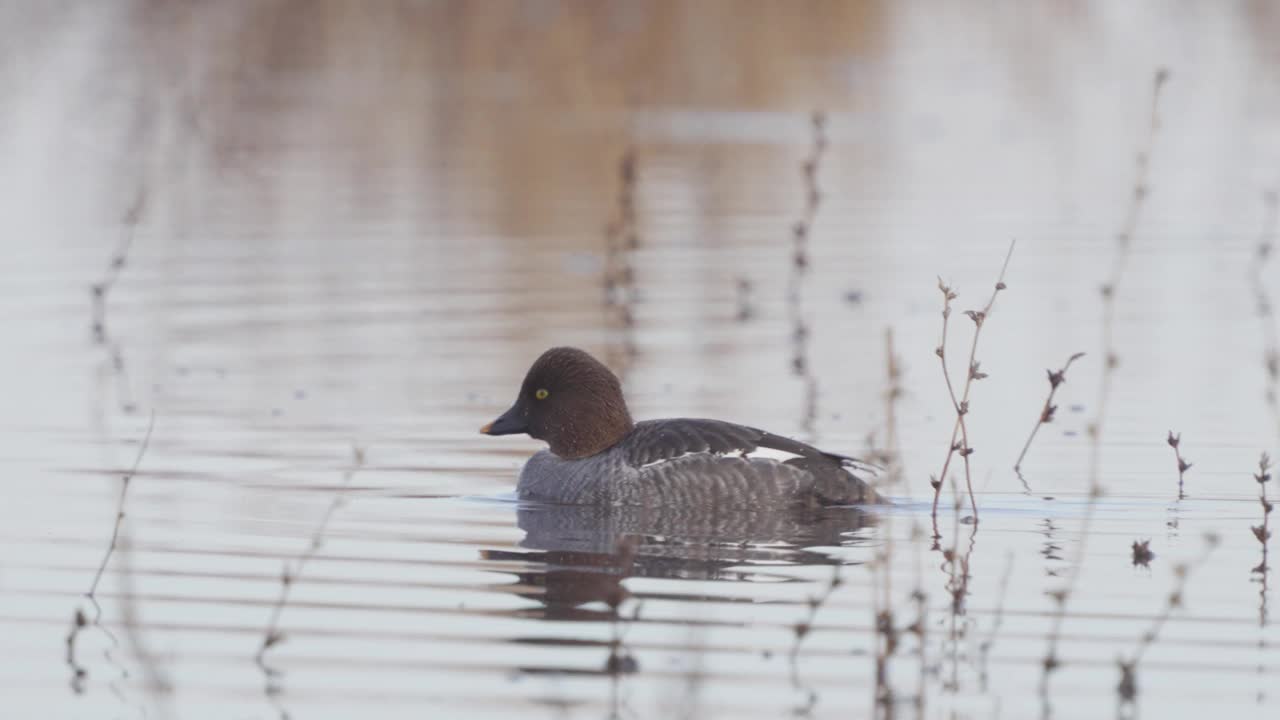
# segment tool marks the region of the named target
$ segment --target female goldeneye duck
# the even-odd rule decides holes
[[[807,444],[750,427],[709,419],[670,419],[633,422],[616,375],[589,354],[576,348],[560,347],[545,351],[529,369],[513,407],[480,430],[487,435],[525,434],[546,441],[550,449],[536,453],[523,467],[518,484],[519,497],[559,503],[694,507],[819,506],[882,502],[873,489],[847,469],[858,465],[857,459],[821,451]],[[762,449],[786,456],[785,460],[757,457]]]

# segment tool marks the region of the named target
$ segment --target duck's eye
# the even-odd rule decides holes
[[[549,395],[549,390],[542,388],[540,388],[535,391],[535,398],[539,400],[545,400]]]

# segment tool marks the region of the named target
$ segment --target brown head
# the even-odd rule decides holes
[[[514,405],[498,418],[481,429],[482,433],[492,435],[525,434],[546,441],[555,455],[568,459],[588,457],[607,449],[621,440],[634,426],[626,406],[619,380],[608,368],[584,351],[568,347],[558,347],[545,351],[528,371]]]

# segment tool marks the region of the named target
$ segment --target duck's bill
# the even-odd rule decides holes
[[[481,434],[496,436],[526,433],[528,429],[527,425],[518,407],[513,407],[493,421],[480,428]]]

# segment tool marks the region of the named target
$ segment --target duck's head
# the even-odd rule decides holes
[[[626,405],[619,380],[606,366],[584,351],[569,347],[557,347],[545,351],[528,370],[514,405],[495,420],[481,428],[482,433],[490,435],[524,434],[546,441],[554,455],[568,459],[588,457],[609,448],[621,440],[634,426]]]

